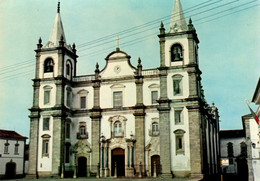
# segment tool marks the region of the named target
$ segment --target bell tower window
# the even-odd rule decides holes
[[[174,44],[171,48],[171,60],[172,62],[177,61],[183,61],[183,50],[181,45],[179,44]]]
[[[44,73],[46,73],[53,72],[53,68],[54,64],[52,59],[50,58],[49,58],[45,60],[44,65]]]

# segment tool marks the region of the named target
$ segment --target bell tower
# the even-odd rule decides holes
[[[74,76],[76,76],[76,65],[77,61],[76,48],[75,43],[71,46],[67,44],[63,27],[60,14],[60,3],[58,3],[57,12],[56,16],[49,40],[44,47],[41,38],[39,38],[36,51],[36,62],[35,77],[33,80],[34,93],[33,98],[33,105],[31,109],[30,120],[29,170],[28,176],[35,177],[42,174],[54,176],[60,174],[60,171],[63,165],[64,155],[64,130],[66,117],[70,116],[71,103],[70,94],[72,94],[71,89],[71,83]]]
[[[175,0],[170,22],[169,29],[165,30],[163,22],[161,23],[159,36],[160,50],[160,65],[159,69],[160,81],[160,95],[158,111],[159,111],[160,145],[160,153],[162,169],[162,177],[171,177],[172,172],[176,176],[184,177],[189,176],[193,178],[200,178],[202,175],[202,151],[203,151],[200,127],[201,121],[201,114],[200,107],[201,93],[200,76],[201,72],[198,65],[198,48],[199,40],[191,19],[187,25],[180,0]],[[184,163],[188,163],[185,168],[180,169],[175,165],[179,160],[181,163],[181,156]],[[175,121],[177,120],[181,121],[178,123]]]

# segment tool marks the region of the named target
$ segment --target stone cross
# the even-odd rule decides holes
[[[119,42],[120,38],[117,36],[115,40],[117,41],[117,49],[119,49]]]

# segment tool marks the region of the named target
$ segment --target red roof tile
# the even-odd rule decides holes
[[[15,131],[7,130],[1,130],[0,128],[0,137],[3,138],[15,138],[22,139],[20,138],[25,139],[27,139],[27,137],[22,136],[16,132]]]

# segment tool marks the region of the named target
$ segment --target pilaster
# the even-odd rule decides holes
[[[39,124],[39,120],[40,116],[38,111],[33,112],[32,110],[30,117],[30,134],[29,151],[29,168],[28,173],[26,177],[29,178],[36,178],[38,174],[37,168],[38,154],[38,140]]]
[[[97,63],[96,74],[96,78],[93,82],[94,96],[94,101],[93,99],[94,104],[93,108],[92,108],[90,117],[91,119],[91,150],[92,148],[91,157],[91,172],[93,173],[97,173],[97,169],[96,169],[99,163],[100,157],[100,146],[99,142],[100,140],[100,124],[102,115],[101,112],[102,111],[100,108],[100,82],[101,82],[98,78],[99,71],[98,69],[98,65]]]
[[[160,160],[162,168],[161,169],[161,177],[166,178],[170,178],[172,177],[171,172],[171,147],[170,134],[171,136],[170,129],[170,102],[172,102],[168,99],[167,88],[167,72],[168,68],[166,67],[161,67],[159,68],[160,74],[160,98],[158,101],[159,105],[158,109],[159,113],[159,117],[160,123],[159,121],[160,139]]]
[[[60,174],[61,168],[64,158],[64,131],[65,127],[64,122],[65,122],[64,117],[61,112],[58,114],[54,114],[53,117],[53,136],[52,155],[52,174],[53,176],[57,176]]]
[[[187,106],[188,111],[189,125],[189,131],[190,151],[190,159],[191,173],[190,177],[199,180],[203,178],[202,168],[203,160],[203,156],[202,158],[203,152],[202,146],[201,119],[201,115],[200,108],[199,104],[195,104]]]
[[[139,62],[138,67],[137,76],[135,76],[136,92],[136,103],[134,115],[135,117],[135,136],[136,140],[135,147],[135,164],[137,172],[136,174],[140,176],[142,176],[144,174],[145,170],[145,165],[144,167],[145,161],[145,124],[144,126],[145,120],[145,108],[143,104],[143,84],[142,67],[140,57],[138,61]],[[141,171],[140,169],[139,164],[143,165]]]

